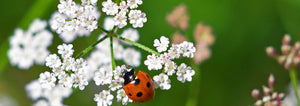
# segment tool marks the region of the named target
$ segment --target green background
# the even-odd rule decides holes
[[[193,27],[200,21],[207,25],[210,25],[216,38],[215,44],[211,47],[212,54],[210,59],[201,64],[200,68],[201,72],[200,93],[198,100],[198,105],[203,106],[246,106],[255,102],[251,95],[251,91],[254,87],[261,89],[262,84],[267,84],[267,79],[270,73],[273,73],[276,79],[276,90],[280,92],[286,92],[287,86],[290,82],[288,72],[273,59],[267,57],[264,50],[266,46],[273,45],[279,50],[281,43],[281,39],[285,33],[291,34],[293,43],[300,39],[300,0],[144,0],[143,5],[139,8],[147,14],[148,21],[143,28],[138,29],[140,34],[140,42],[152,48],[153,40],[163,35],[168,37],[176,31],[170,27],[165,20],[165,15],[175,7],[182,3],[186,5],[190,15],[190,26],[186,32],[192,42]],[[20,70],[7,64],[6,52],[8,45],[7,39],[13,32],[16,27],[27,28],[28,24],[32,21],[32,16],[39,16],[40,18],[48,20],[50,16],[57,8],[58,0],[4,0],[0,5],[0,28],[1,44],[0,48],[1,52],[0,63],[0,94],[5,94],[9,95],[17,101],[19,105],[26,106],[33,103],[26,95],[24,86],[32,80],[38,78],[39,73],[49,69],[44,66],[36,66],[32,67],[28,70]],[[128,105],[185,105],[188,95],[190,83],[181,83],[171,76],[172,84],[171,90],[165,91],[157,89],[156,94],[153,100],[147,103],[132,103]],[[84,91],[79,92],[64,100],[64,104],[72,106],[87,105],[97,105],[93,100],[94,94],[100,92],[91,81],[90,84]],[[90,37],[77,38],[73,43],[76,54],[90,44],[87,41],[95,41],[97,37],[97,32]],[[28,17],[26,15],[36,1],[41,1],[49,6],[49,8],[42,6]],[[62,42],[55,33],[53,44],[49,49],[52,53],[56,53],[56,46],[62,43]],[[146,58],[147,52],[140,50],[142,53],[143,61]],[[142,66],[137,69],[146,70],[146,67]],[[41,13],[42,8],[48,8]],[[118,102],[113,105],[120,105]],[[157,74],[149,72],[152,75]]]

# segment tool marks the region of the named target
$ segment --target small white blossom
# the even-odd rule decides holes
[[[116,60],[121,60],[123,57],[124,50],[123,46],[119,43],[118,42],[114,42],[113,46],[114,52],[114,56]]]
[[[112,76],[113,76],[112,70],[105,68],[101,68],[96,72],[95,73],[94,80],[96,85],[99,85],[110,84],[112,80]]]
[[[165,54],[161,54],[160,57],[163,63],[167,63],[171,61],[171,56],[167,53],[163,53]]]
[[[114,18],[115,23],[114,21],[115,26],[118,26],[118,28],[122,28],[126,26],[127,24],[127,19],[126,12],[122,12],[122,11],[118,13]]]
[[[165,63],[165,65],[164,69],[168,76],[169,75],[170,76],[174,74],[175,72],[175,70],[177,67],[176,63],[172,61],[168,61],[170,62]]]
[[[161,58],[160,58],[154,54],[150,55],[148,55],[147,58],[148,59],[144,61],[144,64],[148,66],[148,70],[158,70],[162,68],[162,66],[163,62],[162,62]]]
[[[110,90],[113,91],[117,90],[122,87],[123,83],[123,79],[121,83],[120,80],[112,80],[109,86]]]
[[[194,52],[195,54],[196,49],[193,44],[193,43],[185,41],[183,43],[179,44],[180,49],[180,53],[183,54],[184,58],[185,57],[193,58],[194,56]]]
[[[112,0],[109,0],[102,2],[102,7],[103,5],[102,11],[106,13],[108,15],[114,15],[118,13],[118,10],[119,8],[116,3],[112,2]]]
[[[32,105],[33,106],[49,106],[49,103],[45,100],[39,100]]]
[[[25,90],[26,90],[28,96],[33,100],[35,100],[42,96],[43,96],[43,88],[42,88],[40,83],[39,80],[34,80],[32,81],[28,84],[25,86]]]
[[[172,45],[168,51],[168,55],[169,55],[171,59],[175,59],[180,57],[180,49],[179,45],[175,44],[172,44]]]
[[[99,0],[81,0],[83,6],[84,5],[97,5],[97,1]]]
[[[98,94],[95,94],[94,101],[98,102],[97,103],[97,106],[105,106],[113,104],[112,103],[112,101],[114,97],[111,93],[110,95],[110,91],[103,90],[103,91]]]
[[[127,28],[129,29],[125,29],[120,36],[121,36],[130,40],[136,42],[139,40],[139,34],[137,30],[132,28]],[[132,45],[126,42],[123,43],[130,45]]]
[[[146,14],[142,12],[139,10],[130,10],[129,14],[128,14],[130,22],[133,26],[134,28],[141,27],[139,28],[143,27],[143,23],[147,22]]]
[[[128,12],[128,6],[125,1],[123,1],[119,3],[119,7],[122,12]]]
[[[140,64],[141,57],[141,53],[132,48],[128,48],[124,50],[123,53],[123,59],[126,64],[133,66],[139,66]]]
[[[66,70],[67,71],[71,70],[75,68],[75,59],[72,57],[67,57],[63,60],[62,67],[62,68]]]
[[[88,85],[87,76],[83,73],[74,73],[76,74],[71,74],[71,77],[73,81],[73,87],[77,88],[78,86],[80,90],[83,90],[85,87],[86,86]]]
[[[177,75],[177,79],[183,83],[186,81],[190,81],[188,82],[192,81],[192,77],[195,73],[195,71],[191,69],[192,68],[186,65],[187,64],[182,63],[178,68],[178,70],[176,74]]]
[[[55,77],[54,73],[51,73],[47,71],[45,72],[40,74],[39,79],[40,84],[41,82],[41,87],[43,88],[50,89],[54,87],[55,85],[56,78]]]
[[[87,30],[91,32],[96,29],[98,28],[98,23],[96,17],[92,16],[88,16],[86,17],[82,20],[81,21],[81,26]]]
[[[110,17],[106,17],[104,20],[103,28],[108,31],[111,31],[113,28],[115,24],[114,18]]]
[[[122,105],[127,105],[128,102],[134,102],[130,99],[129,99],[124,90],[125,89],[119,89],[117,92],[117,100],[118,102],[122,101]]]
[[[163,36],[162,37],[161,35],[160,40],[156,39],[155,38],[153,46],[157,48],[156,49],[159,51],[157,52],[162,52],[167,50],[169,43],[169,39]]]
[[[74,53],[73,46],[72,44],[67,44],[69,45],[65,44],[61,44],[63,45],[60,45],[57,47],[58,51],[58,53],[62,55],[63,58],[67,57],[71,57],[73,54]]]
[[[160,89],[165,90],[167,90],[171,88],[170,81],[169,77],[165,74],[161,73],[160,74],[153,77],[154,82],[155,84],[155,88],[161,87],[160,88]]]
[[[127,5],[132,9],[134,9],[138,7],[138,5],[140,5],[144,2],[141,0],[127,0]]]
[[[65,14],[69,17],[73,18],[77,15],[75,14],[76,8],[76,3],[71,0],[60,0],[60,4],[56,7],[58,7],[58,11],[61,13]]]
[[[115,70],[113,72],[114,76],[113,74],[115,81],[117,79],[121,80],[125,80],[122,78],[123,69],[124,71],[126,68],[126,66],[124,65],[120,66],[116,66]]]
[[[57,82],[60,84],[64,87],[71,88],[73,83],[73,81],[70,75],[65,73],[61,73],[58,77],[59,81]]]

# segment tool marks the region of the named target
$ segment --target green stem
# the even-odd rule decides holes
[[[115,61],[114,57],[113,44],[113,37],[110,37],[110,42],[111,54],[112,68],[112,70],[115,70]]]
[[[154,54],[158,56],[160,56],[160,54],[152,49],[139,43],[132,41],[126,38],[119,36],[121,35],[115,34],[115,37],[119,39],[121,39],[129,43],[142,49],[150,53]]]
[[[94,43],[85,49],[77,55],[76,56],[75,58],[77,59],[77,58],[81,57],[86,54],[90,51],[94,49],[96,45],[106,39],[108,36],[106,36],[102,37],[102,38],[98,40]]]
[[[289,72],[290,74],[290,78],[294,89],[298,104],[298,106],[300,106],[300,99],[298,93],[298,84],[297,73],[295,69],[293,68],[291,68]]]
[[[190,63],[193,70],[194,68],[195,74],[193,77],[193,80],[190,85],[188,98],[186,104],[186,106],[197,106],[200,86],[201,76],[201,71],[199,65],[196,64],[193,60],[192,58],[190,61]]]

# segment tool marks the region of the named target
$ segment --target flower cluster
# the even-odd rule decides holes
[[[291,44],[291,39],[290,35],[287,34],[283,36],[281,49],[282,55],[278,55],[274,47],[270,46],[266,48],[266,52],[269,57],[276,58],[280,64],[284,65],[285,69],[288,69],[292,67],[297,67],[299,65],[300,61],[300,41],[297,41],[292,47]]]
[[[72,57],[74,51],[73,49],[73,45],[71,44],[62,44],[57,47],[58,49],[58,54],[60,54],[62,58],[62,61],[56,54],[52,54],[47,57],[46,60],[46,66],[47,66],[52,69],[52,73],[47,71],[45,72],[40,74],[39,81],[41,85],[42,88],[52,89],[54,87],[58,85],[66,88],[70,88],[74,87],[75,88],[79,87],[80,90],[83,90],[88,84],[88,75],[87,71],[88,67],[87,62],[83,59],[82,58],[76,59]]]
[[[273,91],[275,84],[275,79],[273,75],[271,74],[269,77],[268,82],[268,86],[263,85],[262,88],[263,88],[263,92],[264,96],[261,97],[259,90],[257,89],[252,90],[252,93],[251,94],[253,98],[258,99],[255,103],[254,105],[257,106],[285,106],[282,102],[284,98],[285,94],[284,93],[280,93]]]
[[[102,7],[103,5],[102,11],[106,13],[107,15],[111,15],[114,16],[114,25],[118,27],[118,28],[122,28],[126,26],[127,24],[127,17],[129,21],[129,22],[134,28],[143,27],[143,25],[146,21],[147,22],[146,14],[144,13],[140,10],[136,10],[137,7],[143,3],[143,1],[141,0],[133,0],[121,1],[119,4],[119,5],[111,0],[107,0],[107,1],[102,2]],[[131,9],[130,11],[128,10]]]
[[[122,77],[122,72],[128,70],[125,65],[121,65],[123,66],[117,66],[115,70],[112,70],[110,66],[105,66],[101,68],[96,72],[95,73],[94,80],[96,85],[108,85],[109,90],[102,90],[100,93],[96,94],[95,93],[94,101],[96,101],[98,106],[102,106],[111,105],[114,97],[111,93],[111,92],[116,91],[117,93],[117,100],[118,102],[122,102],[123,105],[125,105],[129,102],[132,102],[132,100],[127,97],[123,88],[122,89],[124,80]]]
[[[47,57],[49,53],[48,49],[46,48],[52,44],[53,35],[49,32],[49,31],[45,29],[47,25],[47,22],[39,19],[35,19],[30,25],[28,30],[27,31],[23,31],[23,30],[19,28],[15,29],[14,35],[10,37],[10,48],[8,51],[8,56],[11,64],[17,66],[21,69],[27,69],[31,67],[34,63],[39,64],[44,64],[46,56]]]
[[[37,102],[32,105],[35,106],[45,106],[43,105],[47,104],[47,106],[64,106],[63,101],[63,99],[69,97],[71,95],[72,91],[72,89],[70,88],[66,88],[58,85],[54,87],[52,88],[54,89],[48,89],[42,88],[38,80],[34,80],[30,82],[30,83],[25,86],[25,91],[26,89],[27,94],[31,99],[36,101]]]
[[[173,11],[167,15],[166,19],[169,24],[174,28],[180,28],[182,30],[186,30],[188,27],[189,16],[187,12],[186,6],[182,4],[173,9]]]
[[[98,28],[97,22],[99,17],[100,17],[100,12],[99,12],[96,4],[98,0],[81,0],[82,4],[76,4],[74,1],[70,0],[60,0],[60,4],[58,6],[58,12],[54,13],[49,21],[52,30],[56,31],[65,42],[71,42],[75,39],[77,35],[80,36],[89,35],[91,34],[89,33]]]
[[[173,60],[174,59],[178,59],[182,57],[192,58],[194,57],[194,53],[196,50],[193,44],[193,43],[185,41],[183,43],[177,44],[172,44],[172,46],[167,50],[169,46],[169,39],[163,36],[159,38],[161,39],[160,40],[156,39],[154,41],[154,45],[156,48],[158,52],[163,52],[160,56],[154,55],[156,54],[149,55],[147,56],[147,60],[144,61],[144,64],[147,65],[147,66],[150,71],[153,70],[158,70],[163,69],[164,71],[159,75],[153,77],[156,89],[158,87],[165,90],[170,89],[170,81],[168,77],[171,76],[176,73],[177,77],[177,79],[183,83],[186,81],[192,81],[192,77],[195,73],[195,71],[190,67],[183,63],[178,66],[176,64]]]

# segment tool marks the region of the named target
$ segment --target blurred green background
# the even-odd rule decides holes
[[[270,73],[273,73],[276,79],[276,90],[280,92],[285,92],[290,81],[288,72],[273,59],[267,57],[264,50],[266,46],[273,45],[278,50],[280,49],[281,39],[285,33],[291,34],[293,42],[300,39],[300,0],[144,0],[143,5],[139,8],[147,14],[148,21],[143,28],[139,29],[140,37],[140,42],[151,47],[153,40],[163,35],[168,37],[176,31],[170,27],[165,20],[165,15],[175,7],[182,3],[187,6],[190,16],[190,26],[187,31],[188,36],[192,41],[193,28],[198,22],[202,22],[207,25],[211,26],[216,37],[215,43],[212,47],[212,54],[210,59],[201,64],[200,68],[201,72],[200,93],[198,100],[198,105],[203,106],[246,106],[255,102],[251,95],[251,90],[255,88],[261,89],[262,84],[267,84],[267,79]],[[4,0],[0,5],[0,11],[1,15],[0,19],[1,53],[5,56],[8,44],[7,39],[13,32],[16,27],[26,28],[31,21],[26,15],[34,3],[37,1],[49,2],[49,7],[42,13],[40,13],[40,18],[48,20],[50,16],[57,8],[58,0],[50,1],[52,0]],[[0,76],[0,94],[5,94],[10,96],[16,100],[20,106],[26,106],[33,103],[26,95],[24,86],[32,80],[38,78],[39,73],[49,69],[44,66],[35,66],[26,71],[22,70],[0,61],[0,66],[5,66]],[[128,105],[185,105],[188,95],[190,83],[180,83],[173,75],[171,90],[165,91],[157,89],[156,94],[153,100],[147,103],[132,103]],[[68,98],[64,100],[64,104],[72,106],[89,105],[97,105],[93,100],[94,94],[101,91],[94,88],[94,83],[90,81],[90,85],[84,91],[73,94]],[[90,44],[86,40],[94,41],[97,36],[95,34],[90,37],[77,38],[73,43],[75,50],[75,54],[82,50]],[[52,53],[56,53],[56,46],[62,43],[56,34],[53,43],[50,49]],[[142,53],[143,61],[146,58],[147,52],[140,50]],[[0,57],[0,60],[6,61],[7,57]],[[142,70],[146,70],[145,66],[137,68]],[[19,24],[23,18],[25,20],[23,24]]]

